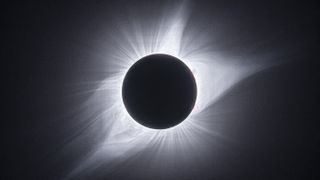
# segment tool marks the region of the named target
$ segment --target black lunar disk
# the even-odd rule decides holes
[[[155,129],[163,129],[172,127],[182,122],[189,115],[193,108],[196,100],[197,92],[195,78],[190,70],[182,61],[175,57],[164,54],[151,54],[153,55],[146,56],[137,61],[128,71],[123,81],[122,94],[123,101],[126,108],[131,117],[144,126]]]

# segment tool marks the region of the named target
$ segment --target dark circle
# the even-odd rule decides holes
[[[175,57],[163,54],[153,54],[148,56],[143,57],[130,67],[123,81],[122,94],[123,101],[126,108],[131,117],[139,123],[147,127],[155,129],[162,129],[169,128],[178,124],[185,120],[192,110],[196,101],[197,91],[195,79],[191,71],[182,61]]]

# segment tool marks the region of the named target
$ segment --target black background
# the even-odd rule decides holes
[[[233,123],[230,128],[236,128],[232,132],[241,139],[242,148],[236,149],[238,158],[227,158],[217,171],[211,166],[215,159],[207,158],[207,162],[191,171],[187,179],[302,179],[306,178],[315,179],[319,176],[319,147],[320,142],[319,119],[319,66],[319,32],[317,28],[319,7],[305,2],[297,3],[290,1],[281,3],[276,1],[223,3],[208,1],[198,1],[192,5],[194,14],[203,15],[202,23],[209,24],[218,19],[227,24],[240,24],[243,29],[225,29],[225,34],[249,38],[248,43],[267,39],[273,42],[266,47],[270,52],[290,52],[281,58],[287,63],[262,71],[242,81],[221,98],[217,104],[223,104],[227,106],[233,102],[241,102],[241,111],[226,116]],[[80,149],[71,157],[59,161],[63,163],[54,163],[53,157],[73,135],[74,127],[65,115],[73,111],[88,95],[69,97],[74,90],[73,83],[102,80],[107,74],[95,72],[95,64],[88,60],[95,45],[92,39],[98,39],[97,35],[113,27],[103,27],[102,21],[111,21],[113,17],[125,12],[122,7],[155,7],[162,3],[149,1],[129,2],[110,2],[104,1],[72,2],[67,3],[22,1],[24,2],[12,2],[4,6],[2,26],[3,34],[2,67],[5,79],[3,84],[5,113],[1,118],[3,131],[1,160],[3,165],[1,172],[2,178],[45,179],[59,179],[64,176],[71,162],[84,151]],[[105,179],[129,179],[132,167],[124,167],[119,174],[109,174]],[[143,177],[143,173],[148,173],[147,168],[130,177]],[[184,173],[177,168],[176,174]]]

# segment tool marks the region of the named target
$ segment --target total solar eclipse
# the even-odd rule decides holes
[[[130,67],[124,78],[122,89],[122,94],[123,102],[128,112],[133,119],[144,126],[155,129],[164,129],[172,127],[180,123],[186,119],[191,112],[195,104],[197,93],[195,78],[189,68],[182,61],[175,57],[164,54],[152,54],[142,58]]]

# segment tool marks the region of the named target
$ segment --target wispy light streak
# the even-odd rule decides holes
[[[201,148],[201,144],[204,140],[203,136],[217,137],[221,138],[221,130],[213,129],[205,124],[210,123],[214,123],[216,120],[206,116],[203,111],[218,100],[221,96],[242,79],[265,67],[267,64],[252,64],[249,66],[227,58],[221,53],[210,50],[210,45],[206,40],[201,37],[197,37],[196,33],[192,34],[186,34],[185,31],[189,17],[189,8],[188,3],[184,2],[175,9],[175,13],[169,13],[173,16],[162,16],[156,26],[150,26],[147,28],[149,24],[144,24],[143,20],[136,19],[132,22],[118,25],[116,30],[121,36],[109,35],[116,48],[112,51],[108,51],[107,59],[113,67],[113,74],[100,83],[99,86],[85,104],[88,109],[84,114],[84,119],[95,119],[96,123],[85,134],[100,133],[101,140],[83,160],[79,165],[72,170],[66,179],[79,177],[81,176],[85,177],[103,167],[109,167],[103,171],[107,174],[111,172],[120,164],[144,149],[152,147],[157,147],[153,158],[158,159],[165,158],[171,154],[175,154],[177,157],[190,156],[193,150]],[[126,111],[122,101],[121,92],[122,81],[126,72],[134,62],[145,56],[154,53],[160,53],[169,54],[177,57],[186,63],[192,71],[196,79],[198,90],[198,95],[196,104],[194,110],[186,120],[177,126],[163,130],[155,130],[144,127],[134,121]],[[90,106],[99,106],[102,111],[96,112],[90,112]],[[200,38],[195,42],[188,42],[191,35],[193,39]]]

